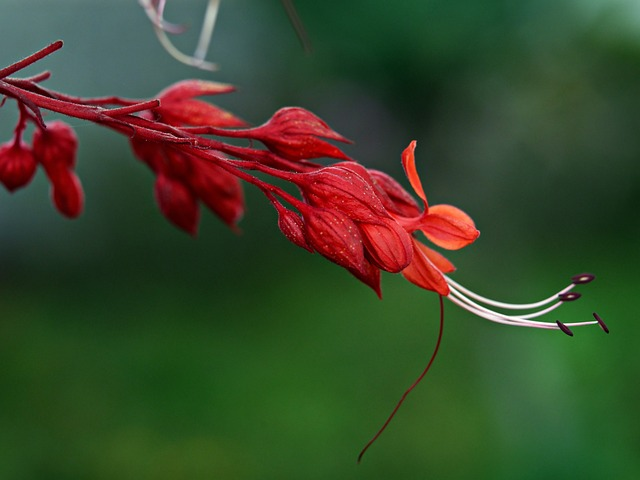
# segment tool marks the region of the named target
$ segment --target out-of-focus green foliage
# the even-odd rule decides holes
[[[240,92],[214,100],[256,124],[281,106],[298,104],[317,113],[339,132],[357,142],[346,152],[364,163],[402,177],[398,155],[411,139],[418,139],[418,166],[431,202],[457,204],[474,218],[483,236],[467,250],[449,256],[459,268],[455,278],[485,294],[507,300],[534,300],[560,288],[572,274],[592,270],[599,279],[582,289],[585,298],[560,310],[556,318],[574,322],[598,311],[612,328],[609,337],[596,329],[577,329],[573,339],[556,332],[503,328],[477,320],[447,304],[444,344],[433,369],[359,467],[355,456],[427,361],[437,334],[437,298],[392,275],[383,277],[383,302],[340,269],[289,244],[278,232],[273,211],[258,193],[248,188],[248,211],[238,237],[208,214],[195,241],[172,228],[157,211],[152,196],[152,176],[132,156],[123,137],[74,120],[81,144],[78,169],[87,193],[86,213],[77,221],[62,220],[49,204],[46,182],[40,172],[32,186],[13,195],[0,191],[0,477],[4,479],[150,479],[531,478],[634,479],[640,477],[639,373],[637,308],[640,222],[636,211],[640,203],[640,9],[634,0],[529,0],[520,2],[416,0],[397,2],[296,0],[296,4],[312,40],[315,53],[305,57],[278,3],[249,0],[223,1],[210,55],[223,69],[211,75],[176,64],[158,45],[141,9],[132,1],[95,2],[3,0],[0,18],[0,64],[5,65],[61,37],[66,47],[29,72],[51,69],[50,87],[72,94],[150,97],[175,80],[196,76],[237,84]],[[171,3],[167,18],[194,25],[204,2]],[[13,102],[0,108],[0,135],[8,141],[15,118]],[[195,36],[187,34],[176,43],[188,46]]]

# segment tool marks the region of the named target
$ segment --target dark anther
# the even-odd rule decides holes
[[[607,326],[602,319],[598,314],[594,312],[593,315],[595,319],[598,323],[604,332],[608,334],[609,332],[609,330]]]
[[[590,282],[594,280],[595,279],[595,275],[588,273],[584,273],[582,274],[576,275],[572,277],[572,283],[577,285],[578,284],[585,284]]]
[[[581,294],[577,292],[566,292],[568,293],[563,293],[558,295],[559,300],[565,302],[573,301],[579,299],[581,296]]]
[[[573,332],[566,325],[559,321],[556,321],[557,324],[560,330],[567,335],[572,337],[573,336]]]

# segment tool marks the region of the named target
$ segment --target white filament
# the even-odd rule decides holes
[[[543,300],[531,303],[515,304],[496,301],[479,295],[471,291],[446,276],[444,276],[450,288],[450,293],[448,297],[452,302],[479,317],[501,324],[546,329],[561,329],[556,322],[550,322],[530,320],[544,315],[554,310],[563,304],[559,296],[572,290],[576,284],[572,283],[557,293]],[[520,315],[509,315],[488,307],[510,310],[535,310],[532,312]],[[570,327],[598,324],[596,320],[563,324]]]

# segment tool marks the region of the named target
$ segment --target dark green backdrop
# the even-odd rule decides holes
[[[239,237],[205,213],[198,239],[190,238],[166,223],[153,202],[151,173],[133,158],[123,137],[73,119],[81,143],[78,170],[87,194],[86,211],[78,221],[63,220],[50,205],[45,177],[40,172],[30,187],[13,195],[0,191],[0,477],[4,479],[254,479],[525,478],[635,479],[640,477],[638,321],[640,204],[640,11],[635,1],[503,0],[296,1],[315,51],[305,57],[278,1],[247,0],[223,1],[210,58],[222,65],[218,74],[201,73],[175,63],[159,46],[135,0],[105,2],[2,0],[0,4],[0,64],[6,65],[61,37],[66,47],[28,72],[51,69],[50,86],[74,95],[150,97],[173,81],[196,76],[237,84],[239,92],[216,101],[252,123],[260,123],[282,105],[307,107],[355,142],[346,152],[367,165],[402,177],[398,155],[411,139],[418,139],[418,165],[431,203],[455,203],[474,218],[483,235],[473,246],[449,256],[459,268],[455,278],[485,294],[511,301],[533,301],[562,287],[570,275],[591,270],[599,279],[582,289],[586,297],[549,318],[578,322],[597,310],[612,328],[608,337],[596,328],[577,329],[573,339],[556,332],[501,327],[479,320],[447,303],[444,343],[433,369],[359,467],[356,455],[427,361],[437,334],[437,298],[390,274],[383,277],[384,301],[339,268],[288,243],[278,231],[273,210],[257,192],[247,188],[247,212]],[[205,3],[189,1],[169,9],[170,19],[195,25]],[[1,141],[10,139],[16,104],[8,101],[0,111]],[[177,42],[192,45],[193,34]]]

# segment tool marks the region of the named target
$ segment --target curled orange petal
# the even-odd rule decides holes
[[[465,247],[477,239],[480,233],[476,228],[470,217],[458,208],[448,205],[437,205],[430,208],[428,214],[421,220],[419,228],[427,237],[431,242],[440,247],[451,250],[456,250]]]
[[[413,238],[413,258],[411,263],[402,271],[402,275],[409,281],[420,287],[437,293],[444,296],[448,295],[450,291],[442,273],[427,256],[423,251],[418,241]]]
[[[402,153],[402,164],[410,183],[415,192],[424,202],[427,207],[427,199],[415,166],[415,158],[414,153],[417,143],[414,139]]]
[[[445,257],[440,253],[428,247],[421,242],[414,239],[414,242],[422,251],[427,257],[435,266],[439,270],[443,273],[450,273],[455,271],[455,266]]]

